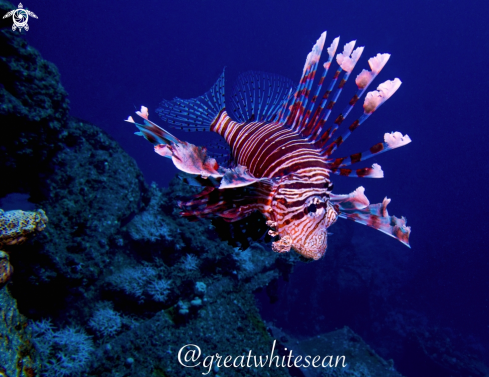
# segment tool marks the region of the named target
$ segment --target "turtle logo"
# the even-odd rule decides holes
[[[37,19],[39,17],[32,12],[23,8],[23,4],[19,3],[18,8],[9,12],[3,16],[3,19],[12,16],[13,20],[12,30],[14,31],[18,28],[20,32],[23,28],[27,31],[29,30],[28,21],[29,15]]]

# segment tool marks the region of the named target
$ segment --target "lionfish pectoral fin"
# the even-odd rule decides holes
[[[364,193],[364,187],[359,187],[352,193],[348,195],[331,195],[330,199],[332,203],[338,206],[339,210],[339,217],[349,219],[361,224],[369,226],[397,239],[405,245],[409,247],[409,239],[411,228],[406,225],[407,220],[403,217],[399,218],[388,215],[387,206],[391,200],[385,197],[382,203],[374,204],[370,204]]]
[[[141,106],[141,110],[136,112],[143,120],[143,124],[136,123],[130,115],[126,121],[133,124],[140,130],[134,134],[136,134],[143,137],[154,145],[176,143],[180,142],[180,140],[165,130],[148,119],[148,108],[144,106]]]
[[[190,143],[180,140],[165,130],[148,119],[148,109],[143,106],[140,111],[136,112],[144,120],[144,124],[135,123],[131,116],[126,120],[136,125],[144,137],[154,145],[155,152],[164,157],[171,158],[175,166],[180,170],[186,173],[199,176],[204,179],[209,177],[218,178],[222,177],[219,165],[215,159],[208,156],[206,148],[196,146]]]

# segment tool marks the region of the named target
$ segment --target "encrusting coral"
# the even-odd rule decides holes
[[[43,210],[35,212],[16,210],[6,212],[0,209],[0,247],[14,245],[22,243],[30,236],[45,229],[48,219]],[[0,288],[9,281],[13,273],[13,268],[9,261],[9,255],[5,252],[0,250]]]
[[[6,212],[0,209],[0,246],[8,246],[22,243],[30,236],[45,229],[48,219],[43,210],[35,212],[16,210]]]
[[[3,251],[0,250],[0,288],[6,283],[9,281],[13,273],[13,268],[9,261],[9,257],[7,253]]]

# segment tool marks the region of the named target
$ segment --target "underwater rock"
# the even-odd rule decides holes
[[[42,182],[43,176],[40,171],[46,171],[51,155],[64,147],[59,136],[68,118],[69,104],[66,92],[60,82],[60,77],[57,69],[52,63],[45,61],[35,49],[31,47],[20,33],[7,29],[1,28],[0,33],[0,120],[8,132],[3,132],[0,142],[0,166],[2,166],[2,177],[9,177],[3,180],[0,189],[0,198],[11,192],[30,192],[34,186]],[[11,4],[1,0],[0,5],[0,13],[4,14],[16,7]],[[7,27],[6,23],[1,26]]]
[[[399,362],[399,368],[407,375],[417,375],[424,373],[434,376],[460,376],[481,377],[489,375],[489,368],[478,359],[477,355],[469,351],[466,346],[461,346],[458,337],[442,328],[419,328],[411,331],[404,340],[404,352],[402,357]],[[458,341],[458,346],[455,346],[455,341]]]
[[[203,355],[229,355],[246,355],[250,349],[256,355],[269,355],[273,341],[255,306],[253,294],[228,278],[215,279],[206,288],[206,304],[199,310],[198,314],[184,323],[174,321],[176,313],[183,308],[177,303],[174,308],[160,311],[151,318],[140,322],[131,329],[107,342],[100,350],[93,362],[89,376],[99,376],[130,375],[134,377],[161,376],[201,376],[209,369],[203,366],[192,368],[184,368],[178,361],[178,353],[180,348],[190,343],[198,345],[201,349]],[[267,368],[262,372],[261,368],[228,368],[220,367],[219,375],[257,376],[255,375],[290,376],[286,368]],[[132,363],[125,362],[129,358],[133,359]],[[211,371],[210,375],[216,375]]]
[[[86,372],[93,375],[114,375],[114,371],[131,369],[131,376],[164,373],[175,375],[188,375],[188,370],[176,370],[175,347],[186,344],[189,334],[207,351],[241,353],[242,346],[251,347],[257,352],[268,350],[271,342],[254,303],[252,291],[267,284],[279,276],[274,265],[278,255],[259,247],[254,250],[255,255],[248,262],[233,258],[234,249],[219,239],[209,221],[188,222],[175,214],[176,200],[191,193],[191,189],[180,182],[173,182],[169,190],[161,190],[154,186],[148,189],[134,161],[102,130],[86,122],[69,117],[67,96],[59,81],[59,75],[54,65],[43,60],[37,51],[28,45],[21,35],[2,29],[0,36],[0,98],[3,104],[0,108],[0,120],[14,131],[0,141],[0,164],[10,178],[0,189],[0,197],[13,193],[29,194],[29,201],[44,209],[51,224],[41,235],[19,246],[19,251],[10,256],[16,268],[16,277],[10,288],[22,311],[34,319],[50,318],[55,326],[84,327],[95,339],[95,346],[105,350],[104,359],[94,361],[93,368]],[[115,316],[120,319],[120,326],[113,330],[104,326]],[[188,314],[181,315],[178,302],[188,303]],[[11,6],[0,2],[0,9],[7,11]],[[278,370],[275,375],[280,376],[288,373]],[[158,229],[148,229],[156,224]]]
[[[13,273],[13,268],[9,260],[9,255],[5,252],[0,250],[0,289],[9,281]]]
[[[39,376],[40,366],[38,355],[32,344],[32,333],[29,327],[26,318],[19,313],[15,300],[12,298],[8,289],[0,289],[0,306],[1,310],[0,321],[0,376],[13,376],[26,377]]]
[[[280,340],[278,348],[291,350],[294,355],[319,355],[324,362],[325,368],[320,367],[316,368],[300,368],[300,371],[306,373],[307,376],[365,376],[388,377],[401,377],[401,374],[396,371],[392,360],[387,361],[382,358],[357,334],[347,326],[341,329],[307,338],[299,340],[287,334],[281,329],[269,324],[270,330],[275,338]]]
[[[10,130],[0,137],[0,165],[5,179],[0,187],[0,198],[13,193],[28,193],[30,202],[44,209],[50,221],[50,227],[39,237],[22,245],[18,253],[9,257],[16,268],[16,284],[12,286],[12,294],[17,298],[24,297],[19,303],[25,312],[41,316],[48,315],[47,311],[58,310],[69,296],[76,297],[90,296],[90,282],[96,282],[115,254],[110,250],[122,223],[138,212],[142,204],[142,196],[146,189],[142,175],[135,163],[116,142],[100,129],[86,122],[69,117],[69,102],[56,67],[43,59],[39,53],[27,43],[22,34],[3,28],[0,32],[0,122]],[[0,11],[6,12],[14,6],[5,2],[0,2]],[[80,283],[87,288],[80,288]]]

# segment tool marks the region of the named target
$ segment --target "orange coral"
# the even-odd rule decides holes
[[[9,261],[9,258],[8,254],[3,251],[0,251],[0,287],[1,287],[10,280],[11,277],[13,273],[13,268]]]
[[[44,229],[48,220],[47,216],[42,209],[36,212],[31,212],[19,210],[10,211],[6,212],[0,209],[0,247],[13,245],[22,243],[31,235]],[[13,273],[13,268],[10,263],[8,254],[0,250],[0,288],[9,281]]]
[[[40,210],[36,212],[31,212],[19,210],[15,210],[6,212],[0,209],[0,246],[6,246],[19,244],[25,241],[30,234],[41,231],[46,227],[48,219],[44,211]]]

